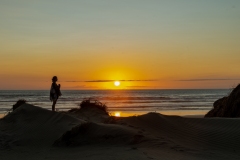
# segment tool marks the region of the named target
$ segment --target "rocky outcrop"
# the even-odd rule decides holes
[[[213,107],[214,105],[214,108],[208,112],[205,116],[206,117],[227,117],[231,118],[240,117],[240,84],[235,88],[234,88],[232,92],[231,92],[229,96],[221,98],[214,102]]]
[[[26,100],[22,99],[21,99],[17,101],[16,104],[13,105],[12,109],[13,111],[22,105],[26,103]]]

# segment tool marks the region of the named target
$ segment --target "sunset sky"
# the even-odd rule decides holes
[[[51,79],[54,74],[58,77],[63,89],[163,89],[186,88],[231,88],[237,85],[240,81],[240,0],[81,0],[0,0],[0,90],[15,89],[50,89]],[[119,80],[121,84],[114,87],[114,80]]]

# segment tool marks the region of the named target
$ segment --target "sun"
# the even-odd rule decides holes
[[[119,81],[115,81],[114,84],[115,86],[119,86],[120,84],[120,82]]]
[[[121,113],[120,115],[120,112],[115,112],[115,117],[120,117]]]

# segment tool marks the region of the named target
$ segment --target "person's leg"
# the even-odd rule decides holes
[[[57,101],[58,100],[53,100],[52,109],[52,111],[55,111],[55,105]]]

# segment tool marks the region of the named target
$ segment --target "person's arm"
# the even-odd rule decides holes
[[[58,92],[59,90],[58,95],[61,96],[62,95],[60,89],[61,85],[59,83],[58,86]]]
[[[60,87],[60,83],[58,86],[55,82],[54,87],[54,88],[58,96],[61,96]]]

